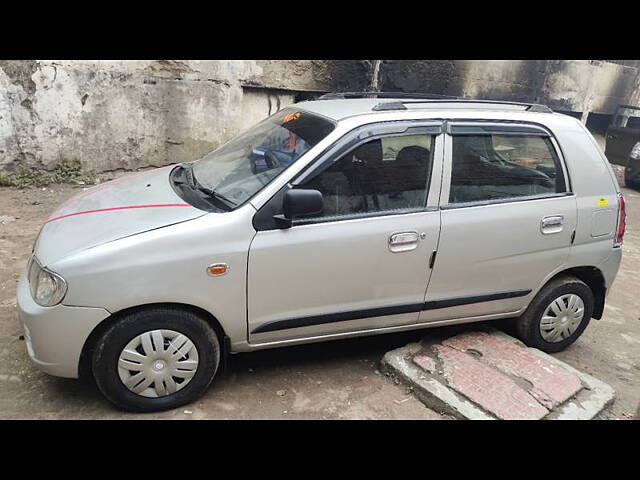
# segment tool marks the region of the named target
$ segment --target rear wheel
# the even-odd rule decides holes
[[[96,383],[106,398],[119,407],[127,410],[145,412],[169,409],[193,401],[205,391],[215,376],[220,360],[220,345],[215,331],[202,319],[193,313],[171,308],[158,308],[131,313],[117,321],[103,334],[93,355],[92,366]]]
[[[590,288],[578,278],[570,276],[565,276],[553,280],[543,287],[533,300],[525,312],[516,322],[517,335],[529,346],[551,353],[561,351],[574,342],[580,336],[587,326],[593,313],[594,296]]]

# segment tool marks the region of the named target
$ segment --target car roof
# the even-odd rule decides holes
[[[471,112],[483,119],[504,119],[507,112],[509,118],[524,120],[535,117],[539,120],[541,116],[560,116],[549,109],[547,114],[539,111],[527,111],[529,105],[514,103],[492,103],[488,101],[431,100],[406,98],[352,98],[319,100],[296,103],[293,107],[323,116],[334,121],[340,121],[347,118],[364,115],[387,116],[394,113],[400,114],[410,112],[416,118],[439,118],[456,116],[461,115],[467,118]]]

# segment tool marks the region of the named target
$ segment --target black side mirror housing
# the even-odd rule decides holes
[[[285,194],[283,200],[283,215],[275,215],[274,218],[277,224],[281,228],[290,228],[292,224],[293,219],[301,217],[314,215],[322,213],[323,209],[323,198],[322,193],[317,190],[307,189],[290,189]]]
[[[283,212],[285,217],[292,219],[299,217],[308,216],[322,213],[323,207],[323,196],[318,190],[304,189],[290,189],[285,194],[283,201]]]

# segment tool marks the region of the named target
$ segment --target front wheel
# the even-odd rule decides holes
[[[93,356],[92,367],[97,386],[109,401],[122,409],[141,412],[157,411],[173,408],[192,401],[204,393],[214,378],[220,361],[220,345],[215,331],[201,318],[193,313],[171,308],[156,308],[134,312],[125,316],[109,327],[99,340]]]
[[[638,171],[635,167],[637,166],[637,160],[632,166],[632,161],[630,158],[625,166],[624,173],[624,182],[626,187],[631,188],[638,188],[640,175]]]
[[[517,320],[516,325],[517,334],[526,345],[550,353],[561,351],[574,342],[580,336],[587,326],[593,313],[594,297],[590,288],[578,278],[570,276],[563,276],[552,281],[545,285],[532,301],[523,315]]]

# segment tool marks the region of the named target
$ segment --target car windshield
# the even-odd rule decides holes
[[[242,204],[331,132],[334,128],[334,124],[321,117],[291,108],[287,108],[262,121],[250,129],[221,147],[209,153],[193,164],[193,174],[199,184],[230,200],[236,205]]]

